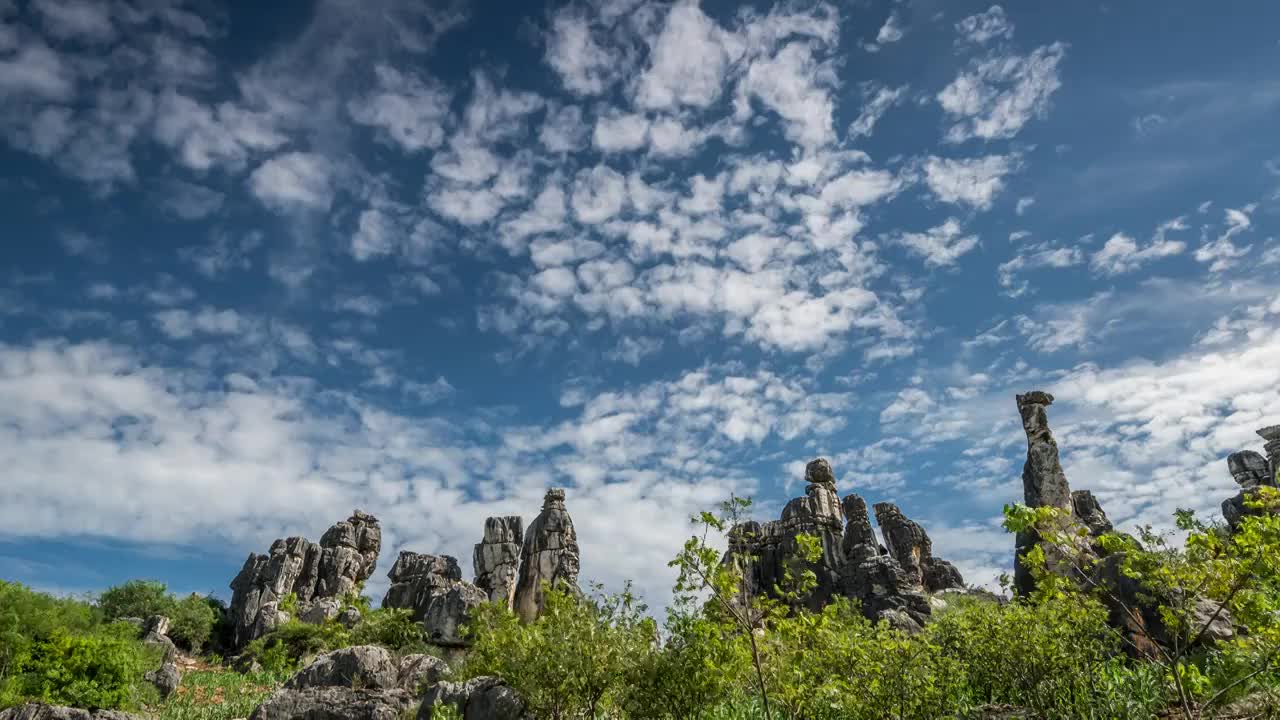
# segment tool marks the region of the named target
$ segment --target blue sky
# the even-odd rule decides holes
[[[536,514],[544,488],[564,485],[583,545],[583,576],[617,587],[628,577],[661,605],[689,515],[735,493],[756,496],[762,518],[802,491],[805,461],[829,456],[844,490],[898,502],[975,583],[988,583],[1011,562],[1012,540],[999,529],[1000,507],[1019,498],[1024,441],[1012,395],[1040,387],[1059,396],[1050,413],[1073,487],[1093,489],[1119,524],[1164,523],[1178,506],[1210,513],[1232,492],[1225,454],[1260,445],[1252,430],[1280,421],[1280,194],[1276,7],[1252,2],[1227,15],[1203,3],[1049,5],[918,1],[758,4],[616,1],[567,4],[428,4],[398,0],[210,4],[141,0],[0,0],[0,210],[0,576],[63,592],[91,590],[134,576],[163,578],[175,589],[222,593],[245,555],[288,533],[314,537],[356,506],[382,517],[387,544],[371,590],[379,595],[396,551],[449,552],[468,562],[486,515]]]

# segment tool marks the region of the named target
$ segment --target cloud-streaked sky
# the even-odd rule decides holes
[[[469,557],[487,515],[536,514],[545,487],[564,485],[583,545],[583,576],[617,587],[627,577],[660,606],[689,515],[734,493],[754,495],[765,518],[802,489],[805,460],[829,456],[844,490],[898,502],[975,583],[988,583],[1011,562],[1012,540],[998,528],[1001,505],[1019,499],[1024,443],[1012,395],[1037,387],[1059,396],[1050,413],[1073,487],[1093,489],[1119,524],[1166,523],[1176,506],[1212,513],[1233,491],[1224,456],[1260,444],[1253,429],[1280,421],[1280,166],[1277,7],[1251,2],[1227,13],[1205,3],[1012,5],[928,0],[758,4],[608,0],[562,4],[345,0],[234,4],[148,0],[0,0],[0,506],[0,576],[51,589],[92,589],[138,575],[221,595],[246,554],[288,533],[314,537],[357,506],[382,518],[386,541],[373,592],[400,548]]]

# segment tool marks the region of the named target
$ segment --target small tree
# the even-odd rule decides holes
[[[98,605],[108,620],[130,617],[145,619],[153,615],[170,615],[176,603],[164,583],[150,580],[130,580],[120,585],[114,586],[103,592],[98,599]]]

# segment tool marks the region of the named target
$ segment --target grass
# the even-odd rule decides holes
[[[213,667],[190,670],[183,674],[180,685],[170,697],[155,709],[154,716],[159,720],[230,720],[249,717],[255,707],[280,684],[280,679],[269,673],[243,674],[224,668]]]

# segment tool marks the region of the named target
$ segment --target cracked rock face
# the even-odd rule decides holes
[[[489,599],[494,602],[500,602],[510,610],[514,604],[524,530],[522,518],[518,516],[488,517],[485,522],[483,540],[475,545],[473,560],[476,586],[488,594]]]
[[[915,588],[933,592],[964,587],[963,579],[959,571],[950,562],[933,557],[931,540],[923,527],[905,516],[894,503],[879,503],[874,506],[877,522],[880,527],[889,555],[893,557],[906,574]]]
[[[276,540],[267,554],[251,554],[230,586],[233,592],[229,615],[233,624],[233,646],[238,650],[289,618],[278,609],[281,601],[291,593],[297,597],[300,613],[305,615],[315,600],[340,598],[352,592],[372,574],[381,548],[381,531],[377,518],[357,510],[347,520],[337,523],[326,531],[318,544],[297,536]]]
[[[520,557],[520,564],[512,608],[523,621],[529,622],[540,616],[543,605],[543,582],[555,586],[562,583],[576,590],[580,565],[579,547],[573,523],[565,506],[564,489],[554,488],[547,491],[541,512],[526,531]]]
[[[1233,453],[1227,457],[1228,469],[1235,482],[1241,487],[1240,493],[1222,502],[1222,514],[1231,529],[1235,530],[1246,516],[1257,513],[1256,509],[1248,507],[1247,503],[1258,495],[1260,487],[1276,485],[1277,481],[1274,474],[1280,458],[1280,426],[1270,426],[1256,431],[1267,442],[1264,448],[1272,459],[1268,460],[1255,451],[1247,450]]]
[[[446,647],[464,647],[466,643],[461,630],[472,609],[489,600],[488,594],[473,584],[462,580],[460,567],[453,556],[422,554],[402,550],[388,575],[392,583],[382,601],[382,607],[410,609],[414,620],[422,624],[429,642]]]

